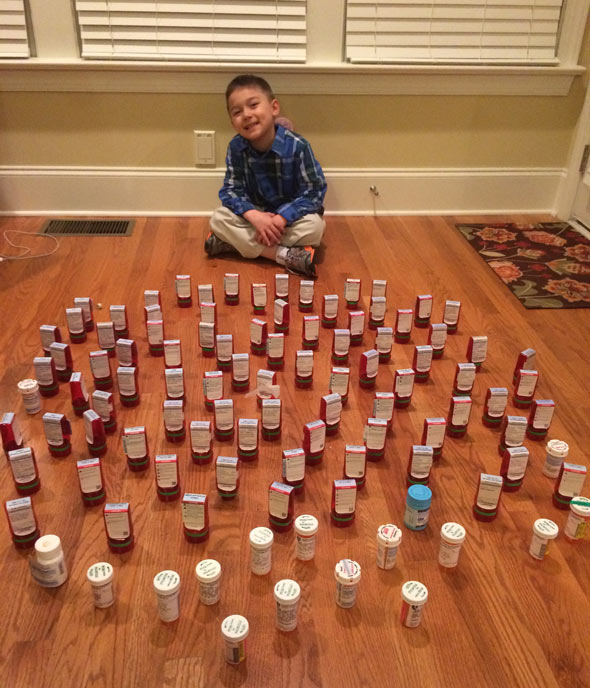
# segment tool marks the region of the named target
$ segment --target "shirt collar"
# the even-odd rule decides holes
[[[285,142],[285,128],[279,124],[275,124],[275,137],[272,145],[269,150],[262,154],[255,150],[246,139],[238,135],[236,143],[236,147],[241,151],[247,149],[249,149],[251,153],[258,156],[262,156],[271,151],[279,155],[282,153]]]
[[[280,155],[282,154],[285,142],[285,134],[286,130],[281,124],[275,126],[275,137],[272,145],[270,150]]]

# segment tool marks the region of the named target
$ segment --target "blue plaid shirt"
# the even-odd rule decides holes
[[[277,124],[276,133],[271,149],[260,154],[241,135],[236,135],[229,143],[226,159],[226,172],[223,186],[218,194],[222,204],[238,216],[249,210],[255,209],[282,215],[289,224],[308,214],[321,212],[327,185],[321,168],[314,156],[310,145],[305,139]]]

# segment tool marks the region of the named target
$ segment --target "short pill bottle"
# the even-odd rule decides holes
[[[224,619],[221,625],[221,633],[225,643],[224,652],[225,662],[236,665],[245,660],[246,652],[246,639],[249,633],[249,625],[247,619],[240,615],[230,615]]]
[[[34,546],[35,550],[35,559],[31,558],[29,560],[31,574],[38,584],[44,587],[51,588],[58,587],[65,583],[68,577],[68,571],[64,556],[60,538],[56,535],[52,534],[48,534],[37,539]]]
[[[401,621],[402,625],[408,628],[414,628],[420,625],[423,613],[424,605],[426,604],[428,596],[428,591],[425,585],[417,581],[406,581],[402,587],[402,602]]]
[[[115,601],[113,580],[114,576],[114,571],[112,565],[107,562],[98,562],[90,566],[87,572],[87,579],[91,587],[93,598],[94,606],[99,609],[111,607]]]
[[[440,533],[441,537],[438,562],[441,567],[446,570],[457,567],[460,551],[466,536],[466,529],[461,525],[454,522],[447,522],[442,525]]]
[[[573,498],[570,504],[570,510],[564,530],[564,534],[571,542],[580,542],[584,537],[590,521],[590,499],[585,497],[578,496]]]
[[[549,519],[544,518],[535,520],[533,527],[533,533],[529,548],[529,553],[534,559],[543,560],[549,549],[550,541],[555,539],[559,533],[559,529],[556,523]]]
[[[413,485],[408,488],[407,494],[406,507],[404,517],[404,525],[412,530],[424,530],[428,523],[432,496],[432,492],[429,487],[422,485]]]

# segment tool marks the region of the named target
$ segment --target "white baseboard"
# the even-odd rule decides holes
[[[375,215],[553,213],[560,183],[566,172],[561,168],[402,168],[356,169],[326,168],[325,172],[329,187],[326,203],[326,213],[334,215]],[[0,167],[0,215],[34,215],[207,216],[219,204],[217,194],[223,178],[224,169],[85,167]],[[371,192],[370,186],[377,187],[378,197]]]

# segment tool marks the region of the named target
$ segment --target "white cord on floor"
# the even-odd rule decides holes
[[[9,230],[3,230],[3,237],[7,242],[10,245],[16,248],[20,248],[25,249],[22,254],[14,256],[9,256],[0,254],[0,261],[7,260],[13,260],[29,258],[34,258],[50,256],[58,250],[60,244],[57,238],[51,235],[39,234],[35,232],[27,232],[19,230]],[[8,233],[12,233],[28,235],[44,238],[50,238],[55,242],[55,246],[52,251],[46,253],[30,255],[31,251],[30,247],[25,246],[13,243],[8,237]]]

